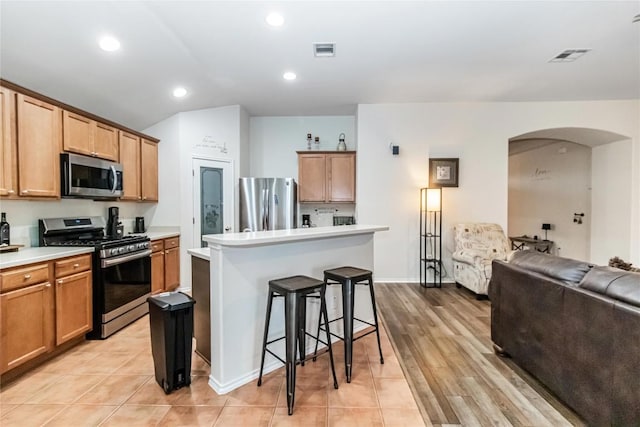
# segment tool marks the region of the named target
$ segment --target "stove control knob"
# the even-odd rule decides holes
[[[118,251],[120,254],[124,253],[126,248],[123,246],[119,248],[118,247]]]
[[[113,256],[117,255],[118,253],[118,249],[116,248],[112,248],[114,249],[110,249],[110,255]]]
[[[150,247],[150,243],[151,242],[147,241],[143,243],[143,248],[145,248],[145,249]]]
[[[129,250],[127,251],[131,251],[129,252],[136,250],[136,246],[134,245],[129,245],[127,249]]]

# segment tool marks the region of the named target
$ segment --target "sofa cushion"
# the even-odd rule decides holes
[[[610,297],[629,304],[640,307],[640,273],[631,272],[611,267],[599,266],[591,269],[583,278],[579,285],[582,288],[603,294],[605,294]]]
[[[572,284],[576,284],[582,280],[585,274],[594,266],[586,262],[565,258],[543,253],[536,251],[528,250],[515,253],[509,262],[513,264],[558,280]]]

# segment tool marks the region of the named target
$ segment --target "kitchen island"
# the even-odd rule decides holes
[[[322,279],[324,270],[347,265],[373,270],[374,260],[374,233],[388,230],[387,226],[350,225],[346,226],[307,228],[202,236],[210,248],[211,366],[209,385],[221,395],[258,378],[267,301],[269,280],[295,275],[305,275]],[[371,305],[368,290],[364,288],[356,290],[355,301],[355,316],[365,320],[373,321]],[[284,335],[284,310],[281,300],[276,300],[273,307],[269,335],[270,340]],[[327,291],[329,319],[339,317],[341,312],[341,292],[339,286],[330,286]],[[315,333],[319,308],[319,299],[309,299],[307,313],[308,330]],[[283,364],[268,355],[265,364],[265,373],[278,368]],[[284,355],[284,339],[269,347],[278,354]],[[340,321],[332,324],[332,331],[342,334]],[[314,341],[307,339],[307,353],[313,350]],[[365,327],[356,325],[356,331]]]

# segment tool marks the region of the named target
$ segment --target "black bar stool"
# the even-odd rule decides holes
[[[287,396],[288,414],[292,415],[295,397],[296,367],[297,363],[305,364],[305,337],[310,336],[316,340],[316,350],[313,356],[314,362],[316,357],[318,342],[327,345],[329,354],[335,389],[339,388],[336,378],[325,298],[326,286],[324,282],[310,277],[298,275],[269,281],[269,296],[267,304],[267,308],[259,379],[257,385],[261,385],[266,351],[286,365]],[[324,319],[327,342],[321,341],[318,334],[314,336],[306,332],[306,297],[320,298],[321,302],[319,322]],[[267,342],[273,298],[284,297],[285,319],[285,336]],[[285,339],[285,361],[266,347],[270,344]],[[296,360],[296,350],[298,346],[299,352],[299,360]],[[316,293],[320,295],[309,295]]]
[[[328,322],[331,323],[343,319],[344,338],[331,332],[330,334],[344,341],[344,347],[345,367],[347,382],[350,383],[352,374],[352,349],[354,341],[375,332],[377,336],[377,340],[380,357],[380,363],[384,364],[381,347],[375,298],[372,275],[371,271],[354,267],[345,266],[324,271],[324,283],[327,285],[342,284],[342,294],[343,316]],[[374,319],[374,324],[354,317],[354,303],[355,285],[365,285],[369,287]],[[374,327],[374,329],[354,339],[353,334],[354,320],[367,324]],[[320,332],[321,325],[319,321],[318,326],[318,336]],[[318,344],[316,341],[316,353]]]

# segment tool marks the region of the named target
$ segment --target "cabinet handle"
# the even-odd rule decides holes
[[[31,278],[32,277],[31,274],[25,274],[24,277],[25,280],[27,280]]]
[[[51,283],[48,283],[44,286],[47,288],[51,288]]]
[[[73,267],[74,269],[79,267],[80,266],[79,263],[75,263],[74,265],[73,263]]]
[[[23,190],[22,189],[21,194],[28,194],[29,192],[29,190]]]
[[[13,194],[16,192],[14,190],[10,190],[9,189],[8,194]]]
[[[64,282],[64,280],[62,279],[60,279],[56,282],[59,284],[63,284]]]

